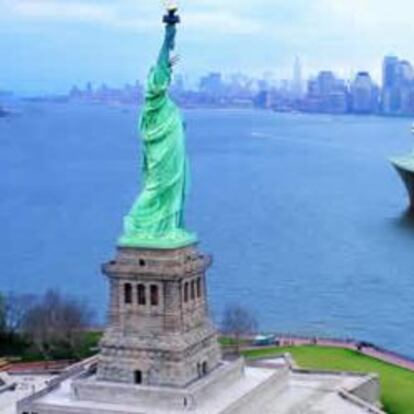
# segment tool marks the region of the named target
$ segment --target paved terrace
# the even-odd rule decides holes
[[[316,414],[364,414],[368,413],[377,414],[385,414],[371,402],[377,398],[377,376],[333,372],[323,372],[292,369],[292,362],[287,355],[255,362],[249,365],[245,370],[245,378],[218,389],[215,394],[201,400],[199,404],[191,412],[195,414],[205,414],[228,413],[249,414],[257,412],[264,414],[295,414],[299,413]],[[170,409],[163,409],[155,410],[151,407],[146,407],[128,404],[122,405],[81,401],[74,400],[71,390],[71,382],[73,378],[66,370],[60,378],[50,382],[50,392],[41,392],[30,397],[40,411],[48,406],[53,407],[56,412],[66,412],[64,407],[70,407],[72,412],[135,414],[177,414],[183,412]],[[271,388],[266,386],[267,392],[257,391],[256,387],[265,382],[271,384]],[[246,395],[253,392],[257,396],[251,403],[244,399]],[[73,375],[81,375],[80,369],[73,369]],[[278,371],[276,381],[267,382]],[[233,406],[237,404],[236,411],[225,407]],[[239,406],[241,400],[243,404]]]
[[[15,384],[15,388],[10,389],[0,392],[0,414],[16,414],[16,403],[20,400],[41,390],[46,388],[48,381],[53,377],[49,375],[34,375],[26,376],[28,375],[17,376],[11,375],[8,380]]]

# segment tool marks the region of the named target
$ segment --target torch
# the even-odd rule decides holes
[[[177,15],[178,9],[178,1],[176,0],[167,0],[164,2],[167,13],[163,18],[163,22],[168,25],[175,25],[179,23],[180,23],[180,18],[178,14]]]

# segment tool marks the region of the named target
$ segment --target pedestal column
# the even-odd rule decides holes
[[[101,353],[97,376],[97,380],[160,386],[184,387],[215,369],[221,360],[221,355],[215,330],[208,317],[208,303],[206,293],[206,271],[212,262],[210,257],[199,253],[195,245],[178,249],[146,249],[119,247],[115,260],[103,265],[103,273],[108,277],[110,285],[110,296],[109,323],[101,343]]]

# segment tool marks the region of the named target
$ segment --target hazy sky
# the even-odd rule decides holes
[[[412,0],[181,0],[182,20],[178,41],[181,57],[180,70],[193,76],[214,69],[230,72],[244,72],[259,75],[271,70],[279,79],[289,77],[295,54],[302,58],[306,75],[323,68],[332,68],[345,77],[359,70],[370,70],[378,78],[383,54],[394,53],[414,61],[414,4]],[[67,89],[72,83],[83,83],[89,79],[99,83],[103,81],[117,85],[143,78],[157,51],[162,32],[160,20],[162,0],[0,0],[0,88],[16,90],[22,92],[57,91]]]

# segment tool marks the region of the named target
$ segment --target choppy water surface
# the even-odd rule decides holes
[[[407,200],[404,188],[387,160],[388,156],[407,152],[413,145],[408,119],[384,119],[372,117],[341,117],[274,114],[269,112],[192,110],[186,113],[193,179],[188,211],[188,227],[198,232],[203,250],[214,254],[215,263],[209,274],[209,288],[213,312],[218,320],[223,307],[227,302],[242,302],[256,311],[263,329],[319,335],[354,336],[413,355],[414,333],[414,223],[405,214]],[[0,289],[21,292],[41,292],[52,286],[87,298],[102,315],[106,305],[107,286],[99,271],[100,263],[112,258],[115,242],[120,232],[122,217],[128,210],[138,189],[139,153],[136,136],[136,111],[132,109],[63,105],[30,104],[24,107],[22,115],[0,120],[0,228]]]

